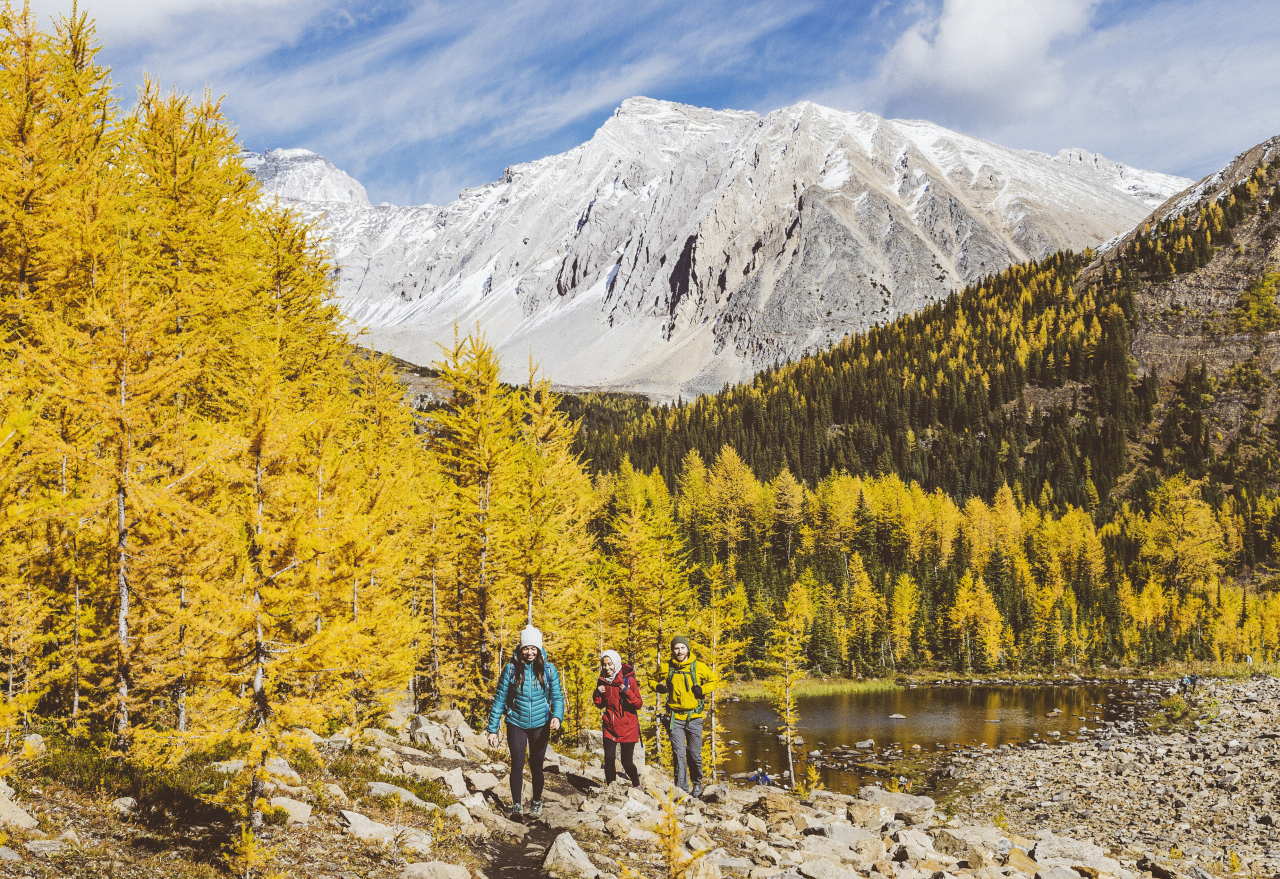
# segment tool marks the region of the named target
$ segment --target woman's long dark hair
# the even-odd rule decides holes
[[[518,647],[515,651],[514,661],[515,665],[514,671],[523,695],[524,675],[526,666],[533,665],[535,679],[544,692],[548,690],[545,673],[545,667],[542,649],[538,648],[537,656],[532,663],[527,663],[523,660],[522,649]]]

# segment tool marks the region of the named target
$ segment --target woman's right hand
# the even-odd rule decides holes
[[[497,748],[499,740],[498,734],[490,732],[487,736],[488,744],[490,748]]]
[[[607,691],[604,685],[600,685],[597,689],[597,693],[603,694]]]

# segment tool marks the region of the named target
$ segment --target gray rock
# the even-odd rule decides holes
[[[1012,847],[1011,841],[996,828],[988,826],[964,826],[962,827],[941,829],[935,834],[933,846],[937,851],[962,859],[968,858],[974,851],[981,851],[1000,857],[1007,855]]]
[[[67,844],[60,840],[54,840],[43,839],[39,840],[32,840],[25,843],[23,847],[32,854],[38,856],[48,856],[61,853],[66,850]]]
[[[112,801],[110,805],[111,810],[121,817],[129,817],[137,807],[137,801],[131,797],[121,797]]]
[[[439,861],[423,862],[408,865],[400,872],[400,879],[470,879],[471,873],[466,867],[456,864],[451,864]]]
[[[865,801],[893,809],[896,817],[910,824],[926,824],[933,815],[937,805],[930,797],[916,796],[888,791],[875,786],[863,786],[858,795]]]
[[[463,771],[459,767],[445,772],[440,776],[440,780],[449,790],[454,797],[460,799],[468,795],[468,791]]]
[[[394,838],[394,833],[390,827],[370,819],[362,814],[348,810],[339,810],[339,817],[345,832],[361,841],[388,843]]]
[[[336,802],[344,805],[350,803],[349,799],[341,787],[333,783],[329,783],[324,786],[325,794]]]
[[[0,846],[0,862],[17,862],[22,860],[21,855],[16,851],[7,847]]]
[[[7,784],[3,778],[0,778],[0,797],[4,797],[13,800],[16,796],[16,792],[12,787]]]
[[[413,855],[425,856],[431,852],[433,838],[424,831],[414,828],[405,828],[395,835],[394,840],[404,852]]]
[[[825,859],[815,859],[806,862],[799,867],[800,874],[808,879],[854,879],[856,874]]]
[[[471,824],[473,820],[467,806],[461,803],[455,803],[448,806],[443,810],[445,814],[451,816],[457,820],[464,826]]]
[[[214,771],[227,774],[235,774],[244,770],[246,765],[245,761],[237,759],[235,760],[221,761],[213,763],[211,767]]]
[[[404,804],[420,808],[426,808],[428,804],[413,793],[403,788],[383,782],[369,782],[368,789],[370,794],[378,797],[395,796]]]
[[[595,867],[570,833],[565,832],[558,835],[547,851],[542,866],[543,872],[553,879],[596,879],[600,871]]]
[[[30,830],[38,827],[38,821],[21,808],[15,804],[7,797],[0,796],[0,827],[9,826],[25,830]]]
[[[264,768],[271,776],[292,785],[301,785],[301,778],[295,770],[289,765],[288,761],[281,757],[274,757],[265,761]]]
[[[1080,865],[1119,877],[1124,871],[1119,862],[1111,858],[1098,846],[1066,837],[1045,833],[1028,854],[1043,867],[1060,866],[1070,868]]]
[[[491,773],[479,771],[464,772],[464,777],[467,784],[470,789],[477,792],[481,792],[491,790],[498,787],[499,783],[498,778]]]
[[[273,807],[282,808],[288,813],[287,824],[291,825],[309,823],[313,807],[306,803],[286,797],[273,797],[269,802]]]
[[[1070,868],[1062,866],[1054,866],[1037,871],[1035,875],[1035,879],[1081,879],[1080,874]]]
[[[862,750],[873,750],[875,747],[875,743],[874,739],[867,739],[869,740],[860,741],[855,744],[855,748]]]

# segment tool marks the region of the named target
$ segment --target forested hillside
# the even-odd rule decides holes
[[[985,614],[987,665],[1088,659],[1108,663],[1275,652],[1278,598],[1267,567],[1275,555],[1277,434],[1270,359],[1258,357],[1277,321],[1273,214],[1280,160],[1266,150],[1241,178],[1139,232],[1082,276],[1093,255],[1059,254],[1040,263],[1012,268],[937,305],[693,403],[653,407],[613,395],[568,400],[569,410],[583,422],[577,448],[603,473],[625,464],[660,473],[672,490],[686,495],[712,461],[736,471],[748,534],[738,540],[739,573],[751,592],[779,601],[784,582],[806,570],[829,604],[812,627],[813,660],[870,669],[902,658],[964,665],[972,660],[961,621]],[[1190,310],[1178,304],[1152,315],[1152,305],[1178,277],[1212,278],[1226,306],[1196,315],[1190,334],[1248,349],[1236,362],[1217,360],[1215,377],[1201,356],[1165,378],[1154,367],[1139,377],[1129,344],[1134,330]],[[731,548],[690,514],[681,521],[700,562],[724,559]],[[915,609],[915,650],[894,650],[894,603]],[[859,576],[844,570],[850,556],[872,581],[871,613],[845,603]],[[1022,524],[991,549],[982,536],[992,509]]]

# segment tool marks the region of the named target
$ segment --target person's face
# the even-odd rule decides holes
[[[533,663],[537,658],[539,650],[536,646],[529,645],[521,648],[521,654],[522,658],[525,663]]]
[[[676,644],[672,651],[673,658],[678,662],[684,662],[688,655],[688,647],[683,644]]]
[[[616,671],[612,657],[606,656],[601,658],[601,667],[602,671],[605,676],[612,677]]]

